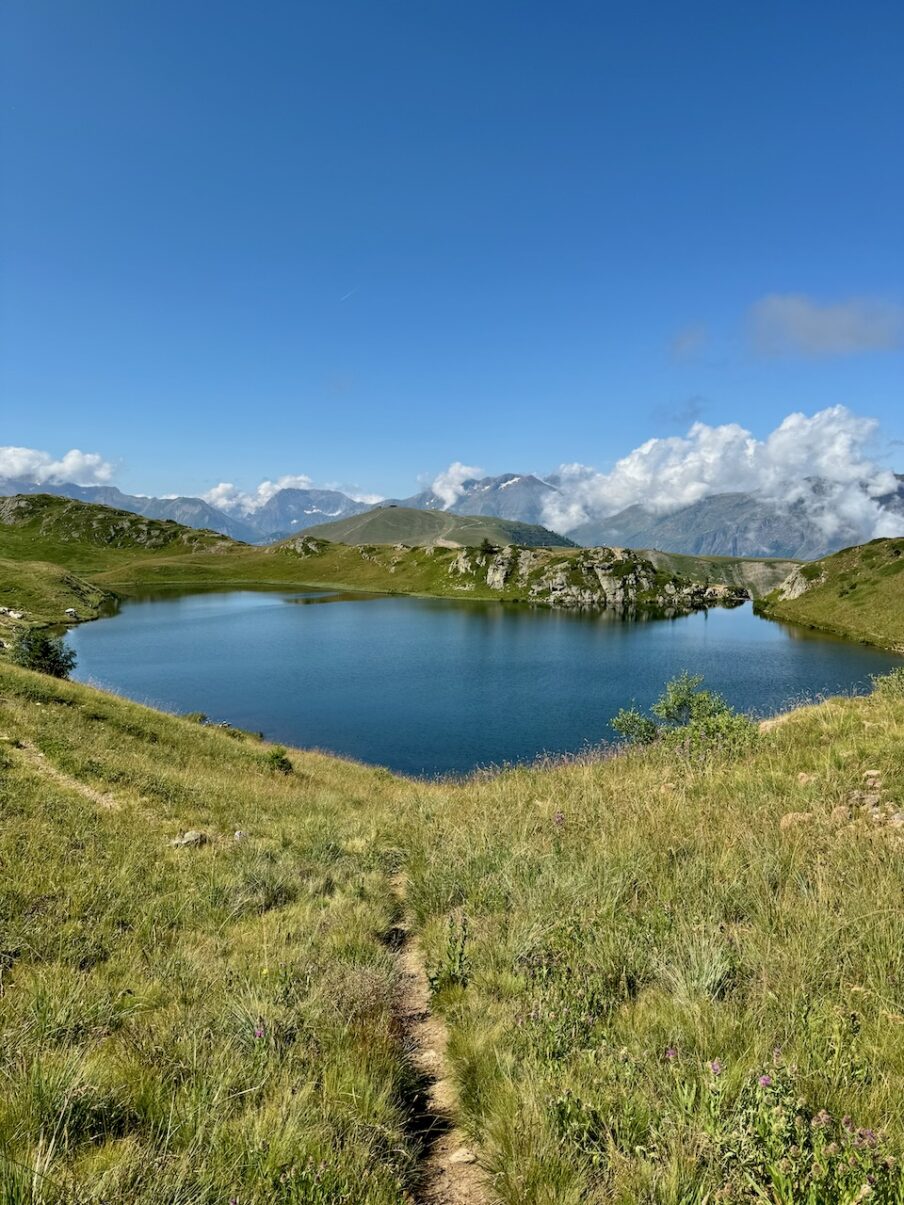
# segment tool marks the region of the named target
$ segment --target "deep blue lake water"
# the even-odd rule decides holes
[[[622,705],[653,703],[666,680],[685,669],[701,674],[735,706],[765,715],[812,696],[868,688],[870,676],[902,662],[890,654],[759,619],[749,605],[733,610],[715,609],[680,619],[634,622],[492,603],[290,592],[237,591],[156,597],[124,604],[116,616],[75,628],[66,638],[80,658],[75,677],[174,712],[200,711],[287,744],[320,748],[415,775],[468,771],[477,766],[533,759],[539,755],[571,753],[614,736],[608,723]]]

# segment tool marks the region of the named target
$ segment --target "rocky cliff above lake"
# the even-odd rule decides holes
[[[658,567],[647,558],[628,549],[607,547],[569,550],[507,546],[500,548],[412,548],[402,544],[350,546],[334,544],[302,535],[279,546],[274,552],[290,553],[311,561],[311,582],[455,597],[494,598],[579,611],[656,612],[670,617],[717,605],[736,606],[751,597],[744,586],[699,581]]]

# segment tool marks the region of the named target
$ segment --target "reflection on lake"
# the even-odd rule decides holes
[[[464,772],[478,766],[576,751],[613,736],[608,724],[618,709],[633,700],[645,707],[655,700],[666,680],[685,669],[699,674],[735,706],[765,714],[814,695],[868,688],[870,676],[902,662],[890,654],[757,618],[749,605],[733,610],[716,609],[673,620],[623,621],[612,615],[589,616],[511,605],[309,591],[291,592],[246,591],[159,595],[125,604],[113,617],[73,629],[67,639],[80,658],[76,677],[175,712],[200,711],[291,745],[318,747],[413,774]]]

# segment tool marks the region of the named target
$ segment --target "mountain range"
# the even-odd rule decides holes
[[[842,522],[831,511],[831,497],[827,494],[820,514],[819,483],[809,483],[808,500],[783,505],[755,493],[717,493],[663,515],[636,504],[608,517],[590,520],[566,532],[569,539],[584,545],[614,545],[696,555],[756,556],[812,559],[862,541],[865,533],[852,521]],[[278,490],[260,506],[223,510],[198,497],[158,498],[127,494],[112,486],[33,483],[15,479],[0,479],[0,494],[47,493],[128,510],[154,519],[171,519],[192,527],[210,529],[249,543],[270,543],[314,526],[363,514],[373,508],[337,490],[288,488]],[[423,511],[444,511],[453,515],[490,516],[514,522],[551,527],[546,508],[561,488],[555,477],[544,480],[533,474],[509,474],[464,480],[445,496],[431,488],[407,498],[378,503],[378,509],[393,505]],[[898,516],[904,529],[904,476],[898,476],[896,489],[877,501],[889,515]]]
[[[56,484],[40,484],[9,478],[0,478],[0,495],[31,494],[49,494],[112,507],[157,519],[170,519],[189,527],[212,530],[247,543],[268,543],[291,535],[308,526],[361,513],[370,509],[370,504],[357,502],[339,491],[330,490],[286,488],[278,491],[261,506],[234,514],[217,507],[198,497],[156,497],[127,494],[112,486],[83,486],[72,483]]]

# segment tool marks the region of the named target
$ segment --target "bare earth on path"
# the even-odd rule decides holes
[[[416,1197],[419,1205],[490,1205],[492,1199],[467,1137],[455,1122],[457,1100],[446,1057],[448,1034],[445,1022],[430,1011],[431,993],[419,943],[403,920],[393,932],[400,974],[398,1020],[411,1062],[421,1078],[424,1087],[415,1103],[413,1125],[425,1141],[422,1174]],[[404,906],[405,879],[398,875],[393,881],[394,893]]]

